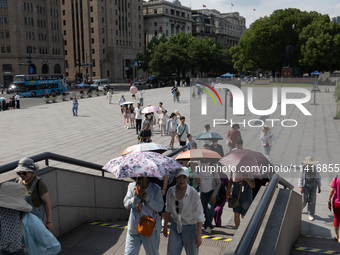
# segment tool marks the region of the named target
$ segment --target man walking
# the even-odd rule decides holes
[[[189,130],[187,125],[185,123],[185,117],[183,116],[181,116],[180,119],[181,124],[177,126],[177,138],[180,144],[180,146],[185,146],[186,144],[187,134],[189,134]]]
[[[20,109],[20,97],[17,92],[15,96],[15,102],[17,110],[18,109]]]
[[[142,112],[141,114],[142,109],[140,103],[137,103],[137,107],[136,107],[135,111],[134,115],[135,113],[136,129],[136,134],[139,134],[141,130],[142,118]]]

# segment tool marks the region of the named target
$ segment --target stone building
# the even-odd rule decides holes
[[[37,1],[39,0],[0,0],[0,82],[1,86],[9,87],[15,75],[22,74],[45,74],[64,73],[63,43],[60,24],[60,9],[59,0]]]
[[[200,9],[192,12],[193,25],[192,32],[194,37],[208,37],[212,39],[217,43],[219,43],[222,45],[230,45],[232,46],[237,44],[241,36],[246,29],[246,21],[244,17],[240,16],[238,12],[228,13],[220,13],[219,11],[212,9]]]
[[[192,32],[192,28],[191,9],[187,7],[181,5],[180,1],[176,0],[172,2],[163,0],[154,1],[144,2],[143,6],[144,26],[145,45],[155,36],[161,37],[163,33],[168,39],[172,35],[177,34],[183,32],[187,34]]]
[[[115,81],[118,82],[130,80],[137,76],[139,71],[135,67],[134,62],[137,52],[142,52],[144,39],[143,28],[143,0],[61,0],[61,8],[62,30],[64,41],[64,47],[66,75],[68,80],[74,80],[77,76],[81,80],[91,80],[101,78],[107,78],[111,82]]]

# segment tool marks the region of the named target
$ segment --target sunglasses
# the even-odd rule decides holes
[[[175,202],[176,208],[176,213],[179,214],[179,201],[176,200]]]
[[[17,175],[20,176],[22,175],[25,176],[27,175],[27,172],[17,172]]]

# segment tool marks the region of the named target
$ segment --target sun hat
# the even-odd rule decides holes
[[[312,165],[315,164],[319,163],[319,161],[314,161],[312,157],[311,156],[307,156],[304,160],[303,162],[302,160],[302,164]]]
[[[33,160],[29,158],[23,158],[19,160],[18,167],[14,170],[17,172],[25,171],[28,172],[36,172],[39,168],[37,164],[35,164]]]
[[[17,183],[13,182],[4,182],[0,187],[0,207],[16,210],[24,212],[31,212],[32,210],[32,206],[27,203],[25,199],[25,188],[21,185]]]
[[[187,167],[182,167],[177,169],[176,169],[175,173],[175,177],[177,177],[181,175],[186,175],[184,176],[189,177],[189,172]]]
[[[265,125],[262,127],[262,131],[267,130],[265,129],[269,130],[271,128],[269,126]]]

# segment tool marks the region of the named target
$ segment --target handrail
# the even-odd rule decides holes
[[[272,178],[269,183],[264,193],[262,198],[257,207],[237,247],[234,254],[241,255],[251,254],[250,253],[259,230],[261,226],[266,213],[275,191],[278,184],[280,184],[292,190],[294,189],[294,186],[288,182],[284,179],[282,179],[276,172]]]
[[[102,177],[104,177],[105,170],[101,169],[104,167],[102,165],[96,164],[89,162],[57,154],[49,152],[45,152],[30,157],[34,162],[38,162],[44,160],[45,160],[45,165],[49,167],[49,160],[53,160],[61,162],[79,166],[89,168],[95,170],[101,171],[102,173]],[[0,174],[10,171],[15,169],[18,165],[19,160],[17,160],[0,166]],[[187,145],[184,146],[172,152],[165,156],[171,157],[186,149]]]
[[[61,162],[79,166],[88,168],[101,171],[104,178],[104,176],[105,171],[101,168],[104,166],[97,164],[91,163],[86,161],[80,160],[65,156],[49,152],[46,152],[39,154],[29,157],[35,162],[45,160],[46,167],[47,166],[49,166],[49,160],[53,160]],[[18,166],[19,161],[15,161],[10,163],[0,166],[0,174],[10,171],[14,169]]]

